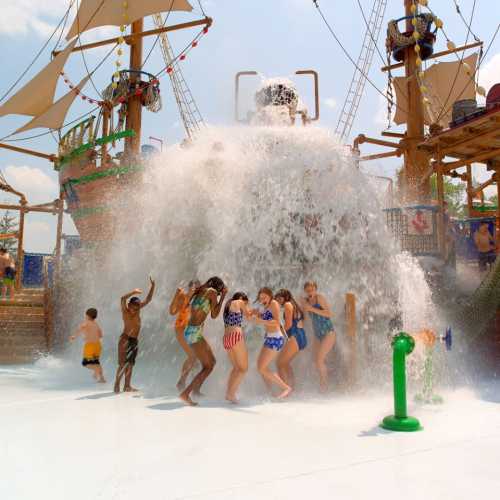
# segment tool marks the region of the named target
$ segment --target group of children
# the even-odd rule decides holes
[[[319,372],[320,390],[327,391],[328,376],[325,358],[335,345],[335,331],[333,326],[331,308],[324,296],[318,293],[317,283],[310,281],[304,284],[304,297],[297,301],[289,290],[283,289],[274,294],[270,288],[262,287],[256,298],[257,307],[251,307],[246,293],[237,292],[225,302],[228,290],[223,281],[216,276],[201,284],[196,280],[190,282],[187,290],[178,287],[169,308],[170,314],[176,316],[175,329],[177,339],[187,356],[182,366],[177,386],[180,393],[179,397],[187,404],[193,406],[197,404],[191,397],[200,394],[201,386],[214,369],[216,361],[213,351],[203,334],[204,325],[209,315],[214,320],[222,313],[224,328],[222,344],[227,353],[232,365],[227,384],[226,400],[237,404],[237,391],[248,369],[248,352],[242,327],[244,318],[247,322],[262,326],[265,331],[264,342],[258,357],[257,369],[271,393],[275,385],[279,389],[278,398],[284,399],[293,391],[295,384],[292,361],[309,345],[303,323],[307,314],[310,318],[315,339],[313,343],[315,364]],[[140,310],[151,301],[156,286],[150,277],[151,287],[145,300],[141,301],[137,296],[142,292],[136,289],[120,298],[124,329],[118,344],[119,364],[116,376],[114,389],[116,393],[120,393],[122,376],[125,376],[124,392],[135,391],[131,384],[132,371],[138,351],[138,339],[141,325]],[[98,312],[94,309],[88,309],[86,319],[80,326],[77,334],[83,334],[85,339],[83,365],[93,371],[98,382],[105,382],[99,360],[101,331],[95,320]],[[187,385],[187,378],[198,360],[202,368]],[[271,369],[272,361],[276,361],[277,371]]]

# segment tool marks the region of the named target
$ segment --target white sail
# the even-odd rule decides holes
[[[51,106],[53,102],[58,78],[77,40],[75,39],[32,79],[6,102],[0,108],[0,116],[11,114],[16,114],[32,116],[38,116]]]
[[[39,127],[54,129],[58,129],[62,127],[68,111],[74,100],[88,81],[91,76],[87,76],[82,79],[78,85],[58,100],[44,112],[17,130],[16,130],[15,134]]]
[[[160,12],[169,11],[181,11],[192,12],[192,7],[187,0],[128,0],[124,9],[124,0],[82,0],[76,17],[67,35],[66,39],[68,40],[80,33],[90,30],[97,27],[110,25],[119,26],[124,24],[124,14],[126,14],[128,23],[131,23],[149,15]]]
[[[474,76],[476,69],[478,54],[476,53],[463,59],[463,63],[459,61],[436,63],[426,70],[425,69],[423,83],[428,89],[427,96],[429,100],[428,106],[424,106],[424,119],[427,126],[436,123],[446,128],[452,120],[452,108],[454,101],[466,99],[474,99],[476,96]],[[398,105],[393,122],[399,125],[407,122],[408,94],[408,79],[404,77],[398,77],[393,80]]]

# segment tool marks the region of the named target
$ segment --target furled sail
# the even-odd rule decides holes
[[[40,127],[54,129],[58,129],[62,127],[68,111],[74,100],[88,81],[91,76],[86,76],[73,89],[58,100],[51,106],[41,114],[14,132],[17,133]]]
[[[38,116],[53,104],[57,81],[64,66],[77,40],[75,39],[61,52],[43,69],[31,80],[6,102],[0,108],[0,116],[11,114],[16,114],[32,116]]]
[[[423,82],[428,89],[427,96],[429,100],[428,106],[424,106],[424,119],[427,126],[436,123],[446,128],[452,120],[452,108],[454,101],[466,99],[474,99],[476,95],[474,77],[478,56],[477,52],[460,61],[436,63],[425,70]],[[407,122],[408,96],[408,77],[398,77],[393,79],[397,102],[398,106],[393,121],[398,125]]]
[[[80,33],[90,30],[97,27],[110,25],[119,26],[123,24],[123,17],[125,12],[129,23],[136,21],[144,17],[155,13],[167,11],[183,11],[192,12],[192,7],[187,0],[128,0],[126,10],[123,5],[124,0],[82,0],[75,19],[70,29],[66,38],[68,40]]]

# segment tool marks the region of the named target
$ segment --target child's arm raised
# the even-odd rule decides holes
[[[130,292],[126,294],[121,297],[121,306],[122,312],[126,311],[127,309],[127,301],[131,296],[142,294],[142,290],[140,289],[135,289]]]
[[[141,308],[145,307],[147,305],[151,302],[154,292],[155,288],[155,284],[154,280],[150,277],[150,282],[151,284],[150,289],[146,298],[142,303],[141,301]]]

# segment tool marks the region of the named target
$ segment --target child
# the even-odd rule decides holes
[[[99,360],[102,348],[101,346],[102,332],[96,320],[98,314],[96,308],[90,308],[85,312],[86,317],[85,321],[81,323],[75,335],[71,336],[70,340],[74,341],[79,335],[83,335],[85,342],[83,350],[83,356],[82,365],[94,372],[94,377],[98,383],[102,383],[106,382],[103,376],[102,368]]]
[[[138,391],[131,386],[132,371],[138,352],[138,337],[140,333],[141,323],[140,310],[151,302],[155,288],[155,283],[150,276],[151,287],[145,300],[141,301],[136,295],[141,294],[142,290],[136,289],[121,297],[121,308],[124,325],[124,330],[118,342],[118,353],[119,363],[114,388],[114,393],[119,393],[120,389],[121,379],[125,373],[125,379],[124,392],[133,392]]]

